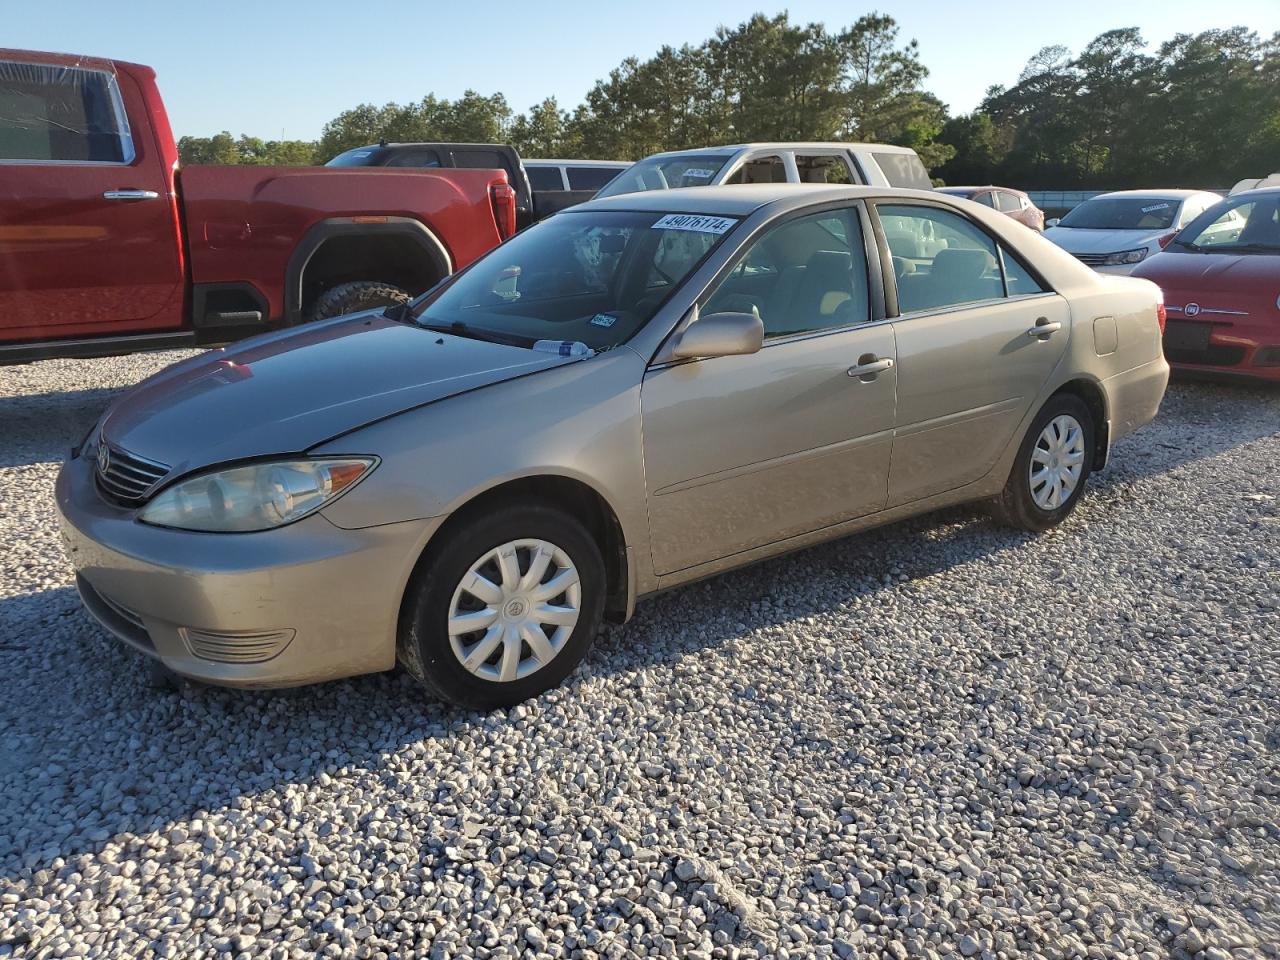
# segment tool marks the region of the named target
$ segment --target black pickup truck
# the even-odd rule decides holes
[[[578,188],[572,175],[562,178],[561,167],[574,161],[523,161],[515,147],[500,144],[442,143],[383,143],[346,150],[328,162],[326,166],[343,167],[445,168],[503,169],[516,192],[517,228],[521,229],[558,211],[590,199],[600,187],[629,164],[625,163],[583,162],[582,167],[591,166],[591,177],[582,184],[590,188]]]

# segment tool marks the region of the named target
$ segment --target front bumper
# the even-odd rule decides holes
[[[403,591],[421,550],[441,520],[417,520],[355,530],[339,529],[318,513],[288,526],[258,533],[214,534],[171,530],[138,523],[133,512],[105,502],[96,489],[89,460],[80,456],[65,463],[56,482],[56,498],[64,540],[86,608],[103,627],[133,647],[156,657],[179,674],[215,684],[248,687],[291,686],[390,669],[395,663],[396,626]]]

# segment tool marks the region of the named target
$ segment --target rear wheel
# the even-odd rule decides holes
[[[424,557],[408,588],[399,629],[399,654],[406,667],[435,696],[461,706],[482,709],[513,705],[558,685],[584,657],[600,627],[606,585],[604,565],[598,546],[579,521],[558,509],[540,505],[512,505],[465,521]]]
[[[351,313],[410,302],[411,296],[407,291],[392,284],[370,281],[357,281],[338,285],[328,290],[318,297],[307,312],[306,318],[308,322],[326,319]]]
[[[1091,414],[1085,403],[1074,395],[1061,394],[1050,398],[1032,423],[1023,441],[1004,489],[993,505],[993,513],[997,520],[1010,526],[1035,532],[1043,531],[1060,523],[1071,513],[1083,492],[1089,474],[1094,451],[1095,428]]]

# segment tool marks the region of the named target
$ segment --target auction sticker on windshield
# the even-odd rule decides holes
[[[683,214],[669,214],[662,217],[653,224],[653,229],[680,230],[720,235],[728,231],[738,222],[735,218],[731,218]]]

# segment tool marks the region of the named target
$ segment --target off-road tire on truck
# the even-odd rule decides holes
[[[357,281],[338,285],[328,290],[317,298],[306,313],[305,322],[318,321],[351,313],[409,302],[412,298],[410,293],[392,284],[373,281]]]

